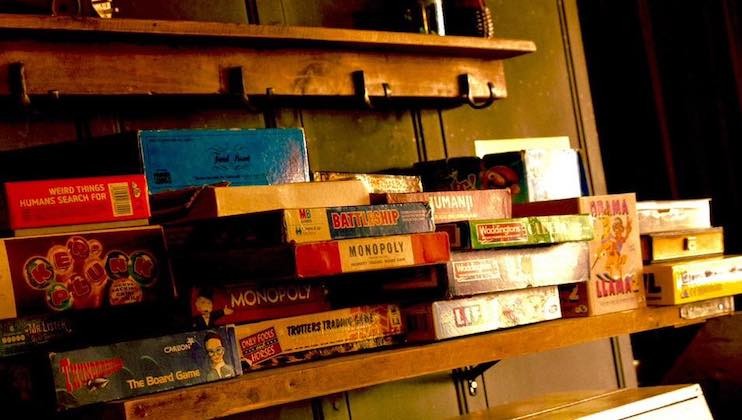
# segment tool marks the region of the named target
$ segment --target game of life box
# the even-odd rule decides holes
[[[401,342],[403,328],[400,310],[397,305],[376,305],[349,308],[295,317],[272,320],[235,327],[238,347],[244,370],[249,371],[331,356],[339,354],[392,345]]]
[[[589,282],[559,286],[562,297],[562,311],[564,317],[594,315],[644,307],[646,304],[644,286],[641,280],[642,266],[641,245],[639,237],[635,194],[624,194],[602,195],[515,205],[513,209],[514,215],[521,216],[585,214],[590,215],[595,234],[590,244],[590,278]]]
[[[174,293],[162,230],[159,226],[143,227],[4,239],[0,240],[0,319],[4,319],[48,313],[94,309],[123,305],[172,300]]]
[[[177,334],[50,354],[50,359],[59,408],[71,408],[98,402],[103,402],[230,378],[240,375],[242,371],[232,326],[215,329]]]
[[[452,252],[451,262],[448,263],[448,295],[454,297],[465,296],[532,287],[556,285],[569,283],[586,282],[589,277],[588,246],[587,242],[569,242],[549,246],[473,251],[462,251]]]
[[[451,191],[397,194],[398,193],[380,194],[372,194],[371,200],[374,204],[389,203],[387,204],[398,203],[423,202],[429,203],[433,210],[434,221],[436,224],[463,220],[478,219],[509,218],[511,214],[511,199],[509,190],[480,190],[476,191]]]
[[[2,225],[14,232],[14,236],[26,236],[35,234],[54,233],[70,229],[85,230],[142,225],[147,225],[150,214],[146,180],[143,175],[122,175],[84,178],[10,182],[4,183],[4,201],[6,210],[1,212]]]
[[[226,182],[232,185],[262,185],[309,181],[309,171],[304,132],[298,128],[275,128],[271,129],[217,129],[143,130],[83,141],[67,142],[33,147],[0,153],[0,179],[7,181],[12,180],[71,178],[99,175],[145,174],[150,193],[154,193]],[[14,168],[6,171],[1,168]]]
[[[407,340],[411,342],[440,340],[559,318],[561,317],[558,292],[556,286],[541,287],[495,293],[465,298],[425,303],[405,308],[404,313]]]

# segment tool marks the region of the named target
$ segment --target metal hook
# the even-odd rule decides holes
[[[489,97],[482,102],[478,103],[476,101],[471,90],[471,86],[470,75],[467,73],[459,76],[459,85],[462,99],[471,107],[475,109],[482,109],[491,106],[497,98],[495,91],[495,85],[491,82],[487,82],[487,85],[489,93]]]
[[[364,70],[360,70],[352,73],[353,82],[355,90],[355,94],[359,101],[365,105],[369,109],[374,109],[374,106],[371,100],[368,90],[368,85],[366,79]],[[384,99],[389,100],[392,96],[392,89],[389,83],[383,81],[382,86],[384,94]]]
[[[228,68],[227,76],[229,93],[237,98],[239,102],[253,112],[260,112],[260,111],[249,96],[247,95],[245,87],[245,73],[242,66]]]
[[[10,93],[15,99],[17,104],[24,109],[28,109],[31,105],[31,100],[28,94],[25,72],[25,65],[21,62],[15,62],[9,64],[8,70],[9,74]]]

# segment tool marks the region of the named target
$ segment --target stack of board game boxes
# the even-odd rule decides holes
[[[639,227],[641,235],[642,256],[645,263],[644,272],[648,303],[652,305],[681,305],[681,316],[688,318],[695,318],[734,311],[733,295],[742,292],[742,256],[724,255],[724,236],[722,227],[713,227],[711,223],[710,199],[699,200],[651,201],[638,203]]]

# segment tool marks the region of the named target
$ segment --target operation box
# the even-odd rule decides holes
[[[528,245],[547,244],[574,241],[585,241],[593,239],[593,226],[589,215],[569,215],[528,217],[508,219],[486,220],[471,220],[437,225],[437,230],[448,234],[452,249],[485,249]]]
[[[403,329],[400,308],[395,305],[376,305],[355,307],[296,317],[272,320],[235,327],[237,343],[245,371],[277,366],[366,349],[388,346],[400,342]]]
[[[707,256],[724,254],[724,236],[722,227],[695,229],[679,231],[658,232],[641,235],[642,260],[647,263],[660,262],[674,259]]]
[[[587,242],[571,242],[543,247],[536,247],[465,252],[453,252],[448,268],[448,296],[456,297],[533,287],[556,285],[567,283],[585,282],[589,279],[588,246]]]
[[[724,256],[726,257],[652,264],[644,267],[644,279],[646,286],[648,303],[655,305],[673,305],[698,301],[742,293],[742,256]]]
[[[175,334],[167,336],[125,342],[58,353],[51,353],[50,358],[57,397],[58,406],[64,409],[151,393],[230,378],[240,375],[242,371],[232,326],[217,329]]]
[[[404,316],[407,333],[407,340],[412,342],[440,340],[484,332],[542,321],[560,318],[561,314],[558,292],[556,286],[541,287],[502,292],[459,299],[440,301],[415,305],[404,309]]]
[[[172,300],[174,292],[162,229],[158,226],[4,239],[0,241],[0,319],[51,313],[92,309],[149,302]]]
[[[509,190],[484,190],[480,191],[457,191],[393,194],[373,194],[371,199],[374,204],[388,203],[428,202],[433,210],[434,220],[436,224],[463,220],[478,219],[509,218],[511,214],[511,199]]]

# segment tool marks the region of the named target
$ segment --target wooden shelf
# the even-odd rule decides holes
[[[19,95],[14,63],[23,63],[26,95],[47,96],[51,92],[62,96],[114,95],[218,95],[239,93],[255,97],[265,97],[270,89],[274,98],[319,97],[357,97],[364,94],[353,75],[363,70],[366,91],[371,98],[435,99],[460,100],[462,95],[458,76],[465,74],[470,76],[471,93],[474,98],[506,97],[506,89],[502,60],[535,51],[535,45],[531,41],[336,29],[170,21],[83,19],[59,17],[0,15],[0,96]],[[242,68],[241,83],[236,83],[228,71],[235,68]]]
[[[145,396],[111,404],[113,410],[127,418],[141,419],[209,418],[223,416],[379,384],[506,358],[540,352],[610,337],[666,327],[682,326],[703,321],[681,319],[678,307],[657,307],[578,319],[564,319],[435,343],[343,357],[247,374],[235,379]]]

